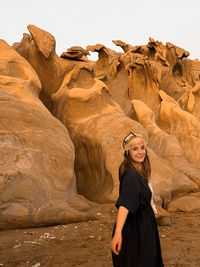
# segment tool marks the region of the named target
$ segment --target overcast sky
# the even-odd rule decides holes
[[[144,45],[148,43],[149,36],[164,43],[170,42],[189,51],[191,59],[200,58],[200,14],[200,0],[131,0],[100,0],[98,1],[92,0],[18,0],[2,0],[0,6],[0,38],[8,42],[10,45],[21,40],[24,32],[28,33],[27,25],[32,24],[49,32],[56,38],[56,52],[59,55],[71,46],[76,45],[84,47],[100,43],[116,51],[123,51],[113,44],[111,40],[120,40],[135,45]],[[96,55],[90,58],[95,59]]]

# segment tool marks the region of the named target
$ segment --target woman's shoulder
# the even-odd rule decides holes
[[[139,173],[138,175],[137,171],[130,169],[127,170],[123,173],[121,177],[121,181],[126,181],[124,180],[128,181],[130,180],[131,182],[136,181],[134,182],[138,181],[138,178],[140,178]]]
[[[132,169],[128,169],[128,171],[127,169],[123,175],[125,176],[129,176],[138,177],[140,176],[137,171]]]

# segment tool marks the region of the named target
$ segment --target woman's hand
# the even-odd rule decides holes
[[[121,251],[122,237],[121,233],[115,233],[115,234],[112,239],[110,245],[111,245],[111,249],[114,254],[119,255],[120,249]]]
[[[122,239],[122,230],[128,214],[128,209],[122,206],[120,206],[118,212],[117,220],[116,225],[115,233],[112,239],[111,244],[111,250],[112,250],[114,254],[119,255],[120,249],[121,251]]]

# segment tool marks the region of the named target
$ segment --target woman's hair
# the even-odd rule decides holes
[[[140,176],[144,178],[149,179],[149,178],[151,174],[151,167],[147,151],[147,148],[146,150],[146,155],[143,162],[141,164],[141,171],[139,171],[135,168],[134,163],[130,155],[129,151],[125,151],[124,154],[124,159],[119,168],[119,179],[121,179],[122,175],[129,169],[131,169],[137,172]]]

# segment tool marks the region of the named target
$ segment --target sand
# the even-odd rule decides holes
[[[113,225],[117,216],[117,212],[112,204],[104,204],[100,205],[96,205],[98,220],[56,226],[16,230],[0,231],[0,266],[13,267],[24,267],[28,266],[37,267],[41,266],[50,267],[112,267],[110,248],[110,241]],[[172,226],[159,226],[159,230],[163,256],[165,267],[173,266],[180,267],[200,267],[200,212],[193,212],[191,213],[172,213]]]

